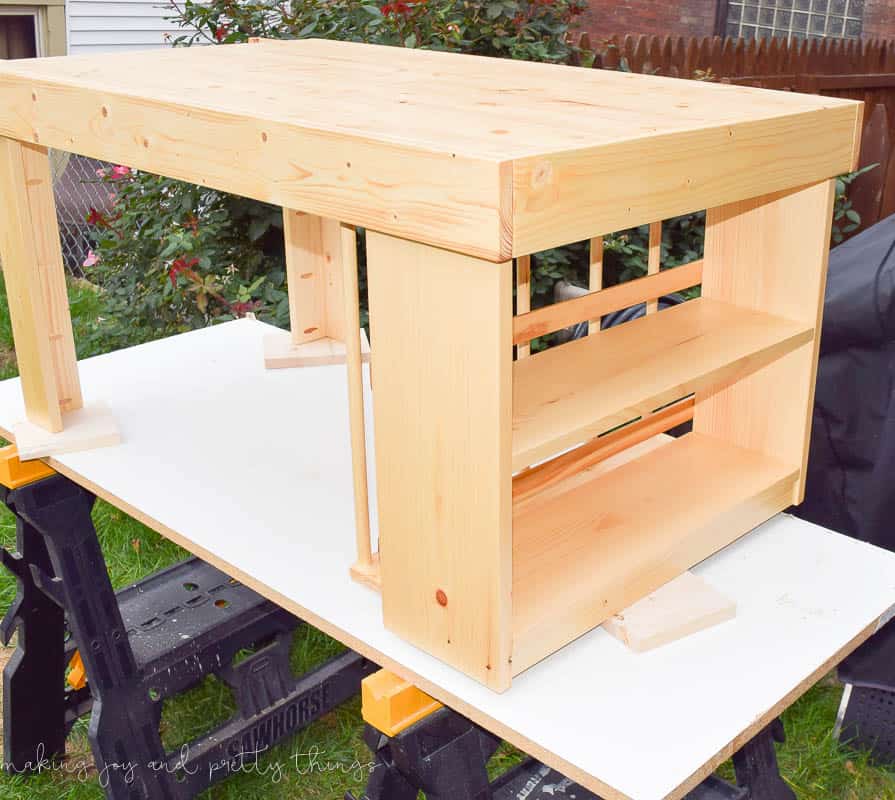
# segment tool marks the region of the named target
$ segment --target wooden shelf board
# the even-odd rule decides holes
[[[575,475],[565,493],[556,487],[542,500],[532,499],[515,506],[513,535],[514,671],[515,675],[656,589],[789,505],[798,471],[756,452],[730,445],[718,439],[694,433],[669,442],[608,472],[598,470],[592,481]]]
[[[700,298],[515,362],[514,371],[513,471],[517,471],[695,391],[720,388],[742,378],[813,339],[812,326],[705,298]]]

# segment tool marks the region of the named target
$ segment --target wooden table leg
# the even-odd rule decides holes
[[[272,334],[265,339],[265,365],[268,369],[343,364],[346,359],[345,345],[346,331],[343,290],[343,258],[353,258],[343,250],[341,223],[337,220],[284,208],[283,213],[291,334]],[[361,349],[363,360],[369,360],[369,344],[364,333],[359,332]]]
[[[3,200],[3,212],[0,216],[0,250],[27,417],[32,423],[49,432],[58,432],[63,430],[63,413],[81,408],[82,401],[50,171],[46,148],[0,137],[0,194]]]
[[[512,262],[495,263],[378,233],[367,231],[368,282],[375,382],[374,400],[384,622],[389,629],[496,690],[508,689],[511,677],[512,595]]]

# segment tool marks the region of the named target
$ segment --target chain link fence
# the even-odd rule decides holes
[[[79,277],[83,275],[83,263],[93,245],[87,218],[92,208],[104,214],[111,208],[110,189],[100,181],[96,171],[110,166],[105,162],[61,151],[52,150],[50,154],[50,161],[64,263],[69,274]]]

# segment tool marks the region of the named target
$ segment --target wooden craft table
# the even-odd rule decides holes
[[[323,630],[609,800],[680,797],[872,632],[895,602],[895,556],[779,515],[726,550],[716,552],[802,497],[835,181],[857,161],[862,104],[849,101],[600,71],[345,43],[305,40],[0,64],[0,242],[21,380],[0,385],[0,431],[14,438],[22,456],[51,455],[53,467]],[[236,322],[76,363],[47,162],[48,146],[107,160],[283,206],[291,337],[253,321]],[[696,570],[738,604],[736,620],[649,653],[633,655],[595,626],[703,560]],[[545,249],[590,239],[590,295],[531,311],[530,259]],[[602,235],[644,224],[651,228],[647,277],[602,290]],[[705,258],[660,272],[662,220],[706,209]],[[595,446],[633,447],[691,417],[694,431],[603,475],[588,462]],[[366,392],[358,312],[357,226],[365,228],[375,393]],[[583,320],[591,323],[587,338],[532,356],[531,340]],[[118,426],[84,452],[62,454],[98,418]],[[646,318],[599,332],[602,315],[643,302]],[[701,297],[659,313],[657,298],[698,285]],[[344,365],[265,370],[339,359]]]
[[[803,497],[821,309],[836,176],[853,168],[859,152],[861,102],[657,77],[343,42],[301,40],[0,64],[0,193],[8,200],[0,229],[0,247],[29,425],[13,431],[23,458],[56,454],[81,434],[91,447],[114,440],[120,408],[91,406],[81,396],[45,148],[56,147],[283,206],[291,333],[274,333],[262,357],[270,368],[348,360],[357,554],[342,565],[380,592],[386,628],[500,693],[514,678]],[[530,265],[541,251],[589,239],[590,295],[532,311]],[[602,289],[602,236],[647,223],[651,233],[646,277]],[[356,228],[364,227],[374,375],[375,449],[364,433]],[[705,258],[661,272],[662,221],[706,210]],[[627,449],[688,419],[694,430],[657,453],[644,454],[605,477],[589,468],[605,447]],[[382,548],[371,548],[365,462],[376,456]],[[591,336],[545,352],[531,353],[532,339],[586,321]],[[600,332],[601,316],[644,302],[646,317]],[[658,298],[699,285],[700,297],[659,313]],[[294,419],[309,415],[313,399],[300,393],[293,396]],[[296,509],[295,530],[314,521]],[[112,428],[99,434],[88,424],[99,418]],[[264,401],[246,412],[265,416]]]
[[[634,654],[601,630],[595,630],[517,678],[510,692],[498,694],[384,629],[378,596],[350,579],[344,565],[354,552],[351,455],[344,367],[266,371],[260,358],[268,325],[242,320],[86,360],[80,364],[85,401],[114,407],[123,439],[119,446],[51,458],[52,467],[323,630],[609,800],[679,798],[870,635],[895,603],[895,555],[781,514],[697,567],[695,571],[738,603],[737,619],[648,653]],[[19,380],[0,383],[0,431],[6,436],[24,413]],[[302,414],[295,414],[295,397],[302,397]]]

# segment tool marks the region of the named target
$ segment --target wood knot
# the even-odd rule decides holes
[[[436,593],[436,600],[441,607],[447,607],[448,603],[448,598],[446,594],[442,589],[438,589]]]
[[[536,165],[532,173],[531,182],[532,188],[536,189],[547,186],[553,183],[553,164],[549,161],[543,161]]]

